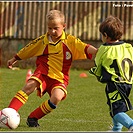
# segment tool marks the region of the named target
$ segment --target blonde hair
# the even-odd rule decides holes
[[[63,13],[61,11],[57,10],[50,10],[47,14],[46,18],[47,16],[47,21],[51,20],[60,19],[62,21],[60,22],[64,24],[65,22],[65,17]]]

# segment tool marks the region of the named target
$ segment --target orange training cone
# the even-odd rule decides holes
[[[31,77],[32,73],[30,69],[29,69],[26,76],[26,83],[30,77]]]
[[[88,77],[89,76],[85,73],[81,73],[79,76],[79,77],[84,78]]]

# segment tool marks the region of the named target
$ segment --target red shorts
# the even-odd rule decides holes
[[[66,84],[62,83],[55,79],[53,79],[49,77],[46,75],[44,75],[40,73],[35,73],[37,74],[33,74],[30,79],[34,79],[38,81],[40,84],[40,88],[37,88],[37,95],[41,97],[47,92],[51,97],[51,94],[52,90],[58,88],[58,89],[62,89],[63,90],[65,94],[63,98],[64,99],[66,97],[67,93],[66,89],[67,85],[67,82]]]

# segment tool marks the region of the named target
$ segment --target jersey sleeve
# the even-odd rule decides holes
[[[87,58],[91,59],[92,57],[92,55],[87,53],[87,49],[89,46],[90,45],[83,42],[78,38],[72,36],[68,36],[68,43],[67,43],[69,47],[70,48],[72,53],[74,54],[72,54],[73,56],[73,60],[82,59],[87,59]]]
[[[32,41],[19,51],[15,56],[15,58],[19,60],[26,59],[37,56],[42,55],[43,52],[45,48],[45,45],[43,39],[44,41],[44,36],[42,36]]]
[[[103,58],[107,58],[104,56],[106,56],[106,52],[105,48],[101,45],[99,49],[98,50],[97,55],[96,53],[95,64],[96,66],[94,70],[93,68],[93,73],[98,77],[100,78],[102,69],[102,64]]]

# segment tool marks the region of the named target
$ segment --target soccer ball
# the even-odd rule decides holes
[[[12,108],[5,108],[1,110],[0,113],[0,127],[3,128],[16,129],[20,123],[20,116],[18,112]]]

